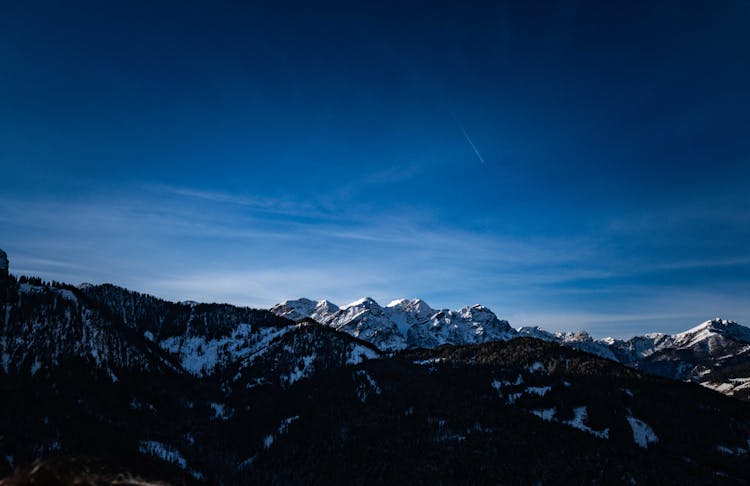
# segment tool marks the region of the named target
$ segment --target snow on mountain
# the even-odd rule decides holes
[[[232,334],[213,339],[202,336],[176,336],[165,339],[159,343],[161,348],[179,357],[181,364],[186,371],[198,376],[210,375],[218,365],[229,363],[248,358],[262,351],[274,340],[293,329],[293,326],[255,328],[248,324],[239,324]]]
[[[734,322],[717,318],[707,321],[684,332],[673,335],[653,333],[622,340],[612,338],[594,339],[584,331],[552,333],[539,327],[522,327],[516,330],[486,307],[480,305],[468,306],[458,310],[436,310],[420,299],[401,299],[390,302],[385,308],[370,298],[364,298],[339,308],[327,301],[316,302],[306,299],[285,302],[270,309],[276,314],[297,320],[309,317],[319,322],[367,341],[386,351],[395,351],[407,348],[434,348],[441,345],[460,345],[512,339],[518,337],[529,337],[557,343],[633,367],[675,379],[693,381],[738,398],[750,398],[750,329]]]
[[[259,384],[275,382],[286,388],[320,370],[355,365],[367,360],[380,358],[380,352],[370,344],[356,339],[325,326],[310,322],[301,322],[285,332],[269,336],[264,345],[255,347],[256,351],[239,361],[238,369],[232,380],[232,387],[251,388]]]
[[[496,315],[486,307],[480,305],[466,306],[458,311],[444,310],[435,313],[428,321],[417,323],[409,328],[407,340],[410,346],[431,348],[444,344],[460,345],[481,343],[490,341],[507,340],[513,338],[516,334],[507,321],[498,319]]]
[[[345,332],[364,340],[370,342],[385,351],[393,351],[406,348],[406,342],[396,323],[391,318],[390,314],[375,301],[370,298],[364,298],[344,306],[337,312],[325,318],[323,323],[337,330]]]
[[[143,370],[161,368],[174,368],[173,364],[151,348],[147,343],[136,340],[121,327],[112,322],[106,312],[81,301],[76,295],[73,287],[66,288],[23,282],[17,285],[12,281],[8,291],[10,298],[4,305],[4,318],[0,340],[0,366],[5,373],[35,376],[38,372],[49,373],[60,364],[74,358],[92,365],[110,377],[113,382],[118,380],[117,375],[122,369],[134,369]]]
[[[399,330],[403,336],[407,336],[409,328],[414,325],[426,321],[432,317],[437,311],[429,306],[427,303],[420,299],[403,299],[395,300],[389,303],[386,308],[386,312],[390,315],[392,321],[395,322]]]
[[[458,310],[434,309],[421,299],[398,299],[383,307],[371,298],[363,298],[342,307],[325,300],[296,299],[273,306],[271,312],[222,304],[174,303],[107,284],[74,286],[44,283],[40,279],[0,278],[3,333],[0,337],[0,367],[5,372],[36,374],[49,369],[71,355],[91,362],[113,377],[121,367],[177,367],[192,374],[205,377],[232,364],[252,364],[257,355],[272,351],[271,360],[280,353],[291,356],[300,350],[276,349],[284,336],[296,327],[294,323],[310,318],[330,329],[343,332],[388,352],[411,348],[433,348],[443,345],[462,345],[529,337],[561,344],[639,369],[674,379],[692,381],[737,398],[750,400],[750,329],[728,320],[715,318],[678,334],[647,334],[624,340],[608,338],[596,340],[585,332],[552,333],[537,327],[523,327],[516,330],[486,307],[479,305],[468,306]],[[337,354],[337,360],[347,363],[375,357],[377,352],[352,345],[352,349]],[[320,368],[306,350],[298,357],[311,359],[310,366],[300,367],[283,371],[292,377],[306,369]],[[339,349],[339,336],[326,336],[331,348]],[[7,267],[5,254],[0,256],[0,271]],[[293,341],[307,348],[306,341]]]
[[[714,350],[724,348],[728,340],[750,343],[750,329],[734,322],[718,318],[716,318],[705,322],[687,331],[672,336],[673,340],[673,347],[681,349],[699,347],[711,354]]]
[[[615,361],[618,360],[608,344],[604,341],[594,340],[586,331],[578,331],[574,332],[556,333],[556,337],[561,344],[565,344],[582,351]]]
[[[628,415],[627,420],[632,430],[634,442],[641,448],[648,448],[650,444],[659,442],[658,438],[651,427],[643,421]]]
[[[545,341],[556,342],[557,338],[555,334],[547,331],[538,326],[525,326],[517,329],[518,336],[523,336],[535,338],[540,339]]]
[[[288,300],[274,306],[269,310],[277,315],[296,321],[298,321],[306,317],[311,317],[317,304],[316,302],[306,298],[302,298],[294,300]]]
[[[506,321],[501,320],[489,309],[480,305],[468,306],[456,311],[446,309],[442,310],[434,309],[421,299],[401,299],[390,302],[386,307],[382,307],[372,298],[366,297],[339,308],[327,301],[316,303],[308,299],[300,299],[279,304],[271,308],[271,312],[284,317],[299,319],[309,317],[333,328],[350,334],[373,344],[386,351],[394,351],[410,347],[432,348],[444,344],[470,344],[509,339],[515,336],[515,332]]]
[[[528,326],[522,327],[517,330],[519,336],[525,336],[563,344],[585,352],[616,361],[618,361],[607,340],[594,340],[586,331],[564,332],[552,333],[544,330],[537,326]]]
[[[609,346],[617,356],[618,360],[625,363],[642,359],[663,348],[668,347],[672,344],[673,340],[672,336],[660,333],[651,333],[640,336],[636,336],[627,340],[619,340],[611,338],[606,338],[601,341]]]

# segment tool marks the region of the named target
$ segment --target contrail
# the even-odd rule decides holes
[[[484,159],[471,139],[466,131],[463,126],[460,126],[462,132],[467,141],[470,145],[474,151],[478,158],[482,164],[486,164]]]
[[[484,165],[485,161],[481,154],[469,136],[463,125],[457,117],[453,111],[450,111],[451,116],[455,122],[461,130],[465,138],[482,164]]]

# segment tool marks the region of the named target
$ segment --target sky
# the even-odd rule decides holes
[[[552,331],[585,329],[596,337],[682,331],[716,315],[750,325],[750,3],[729,0],[720,2],[289,2],[2,2],[0,12],[0,247],[10,255],[11,272],[76,283],[109,282],[172,300],[214,301],[262,307],[302,296],[343,304],[368,295],[383,304],[400,297],[420,297],[437,309],[482,303],[513,325],[539,325]]]

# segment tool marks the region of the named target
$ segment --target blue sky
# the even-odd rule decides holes
[[[10,254],[12,272],[74,282],[111,282],[174,300],[222,301],[264,307],[292,297],[327,298],[340,304],[368,295],[384,304],[394,298],[418,296],[438,308],[483,303],[515,325],[539,325],[554,330],[586,329],[596,336],[678,331],[717,315],[750,324],[750,135],[750,8],[746,2],[565,2],[541,7],[524,2],[459,4],[455,2],[343,3],[228,2],[128,3],[16,2],[0,6],[0,173],[0,246]]]

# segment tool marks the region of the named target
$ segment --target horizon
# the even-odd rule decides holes
[[[157,295],[147,294],[171,302],[181,304],[194,303],[199,305],[204,304],[232,305],[240,307],[246,307],[269,310],[276,305],[281,305],[300,300],[308,300],[315,303],[329,302],[341,309],[345,309],[356,305],[362,301],[368,299],[372,300],[382,308],[387,308],[402,300],[420,300],[436,311],[452,310],[456,311],[477,305],[483,306],[491,311],[501,320],[506,320],[513,329],[518,330],[524,327],[537,327],[553,333],[577,332],[582,331],[588,333],[592,338],[599,340],[610,338],[625,340],[635,337],[659,332],[655,331],[638,334],[618,335],[611,334],[598,336],[591,333],[586,328],[572,328],[556,330],[549,329],[542,324],[517,324],[501,315],[497,315],[493,309],[480,303],[466,304],[458,308],[451,309],[440,306],[434,306],[419,297],[405,297],[390,299],[386,305],[368,296],[364,296],[346,303],[333,302],[328,299],[311,299],[304,296],[296,298],[285,299],[267,307],[260,307],[249,305],[245,305],[224,301],[197,301],[189,299],[168,299]],[[673,332],[662,334],[677,334],[714,320],[722,320],[744,325],[732,319],[717,315]],[[58,283],[80,287],[86,285],[117,285],[109,282],[92,283],[88,282],[82,282],[77,284],[68,282],[60,282]],[[15,278],[26,277],[37,277],[48,283],[52,282],[41,275],[16,275],[10,272]],[[127,290],[138,292],[138,289],[127,288]]]
[[[394,6],[340,2],[240,5],[228,2],[172,7],[135,1],[127,6],[83,2],[75,8],[53,2],[6,5],[0,18],[0,48],[7,68],[0,80],[0,247],[9,254],[11,272],[74,284],[107,282],[172,301],[224,302],[262,309],[298,297],[349,303],[367,295],[382,303],[406,296],[454,310],[478,302],[515,326],[536,325],[553,332],[585,330],[597,338],[680,332],[716,316],[750,324],[750,138],[750,29],[750,6],[738,0],[711,6],[698,1],[655,5],[580,3],[538,7],[507,2],[468,5],[404,3]]]

